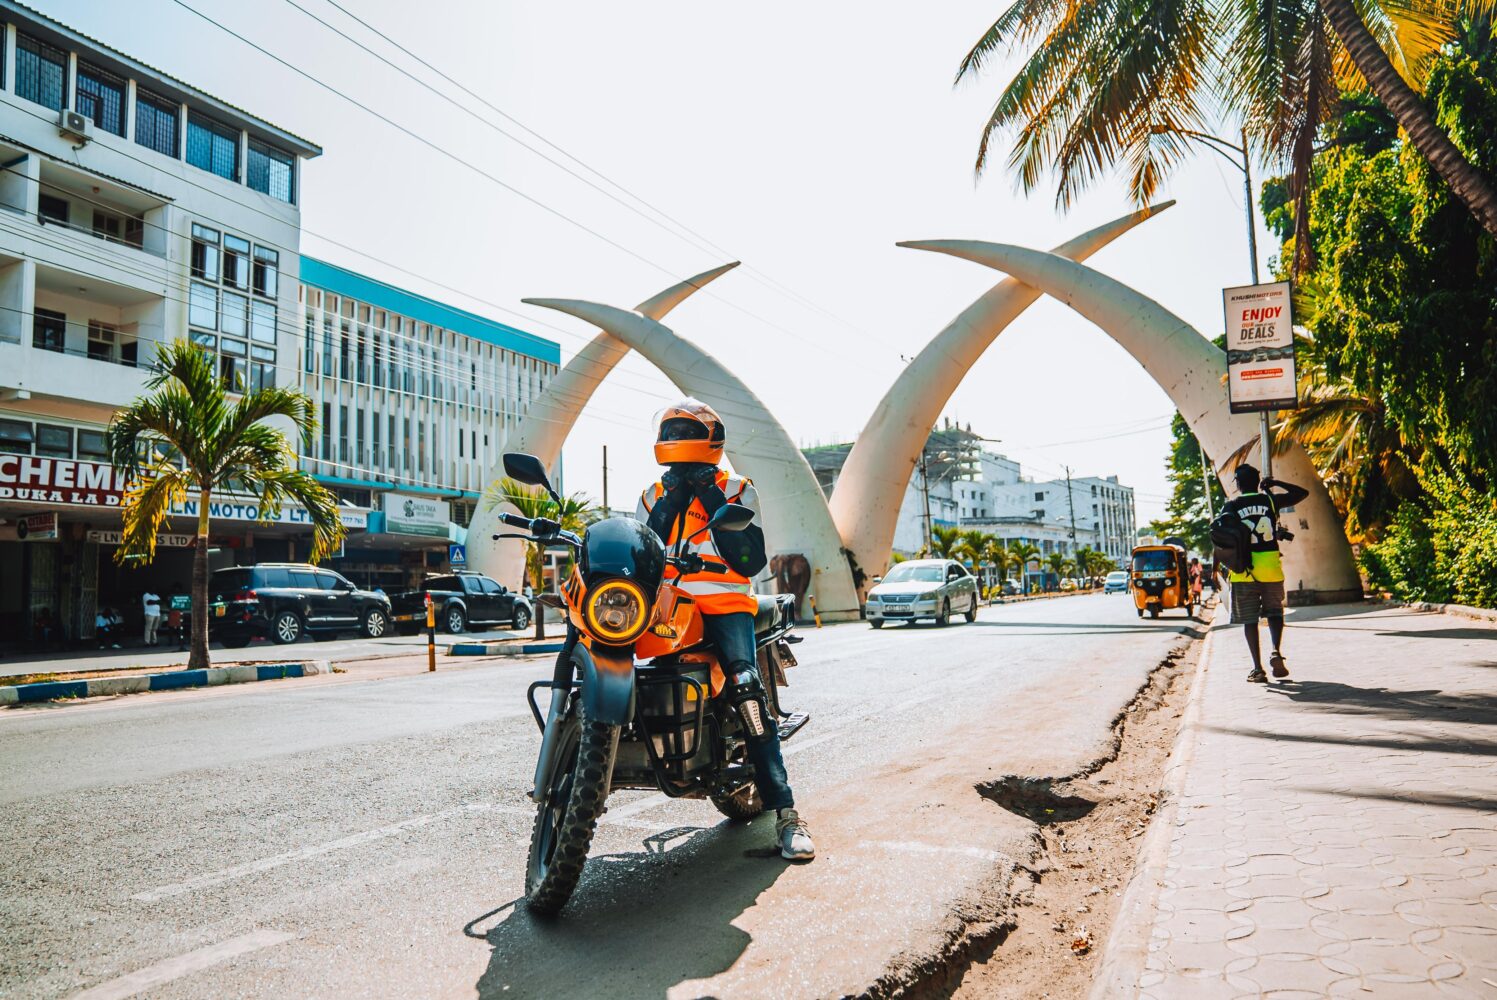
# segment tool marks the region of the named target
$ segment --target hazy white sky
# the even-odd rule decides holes
[[[956,313],[1001,276],[971,263],[894,247],[896,240],[969,237],[1048,248],[1131,209],[1120,180],[1099,187],[1066,215],[1055,209],[1052,186],[1025,198],[1000,166],[976,181],[971,168],[982,121],[1008,69],[953,89],[955,65],[1004,3],[957,0],[936,4],[767,2],[748,6],[665,0],[649,3],[338,0],[486,99],[746,264],[676,311],[667,322],[732,367],[803,444],[852,439],[903,364]],[[306,234],[303,251],[558,339],[565,360],[594,332],[573,319],[520,304],[526,296],[577,297],[630,307],[672,282],[723,261],[724,253],[671,235],[437,98],[281,0],[183,1],[557,212],[549,212],[394,129],[166,0],[31,0],[41,11],[325,147],[303,174],[303,226],[478,298],[438,289]],[[1140,522],[1162,513],[1170,402],[1122,349],[1068,308],[1043,298],[1004,333],[972,371],[947,410],[1037,474],[1118,475],[1137,490]],[[1092,258],[1091,264],[1150,295],[1210,336],[1221,328],[1221,287],[1249,281],[1240,174],[1206,151],[1167,187],[1179,204]],[[610,449],[610,500],[618,506],[653,477],[650,418],[676,391],[648,365],[632,357],[604,385],[568,443],[567,487],[599,494],[601,447]],[[295,1],[395,60],[404,60],[322,0]],[[525,134],[454,91],[454,95],[516,135]],[[1259,227],[1264,260],[1275,245]]]

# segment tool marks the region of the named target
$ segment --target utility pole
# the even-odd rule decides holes
[[[1245,206],[1252,279],[1254,286],[1260,283],[1259,267],[1257,255],[1255,220],[1250,158],[1246,132],[1244,127],[1240,133],[1245,192]],[[1261,473],[1263,478],[1270,477],[1272,470],[1272,460],[1270,438],[1270,414],[1267,410],[1260,412]]]
[[[610,513],[608,487],[608,449],[606,444],[602,446],[602,504],[605,518]]]
[[[927,457],[927,449],[923,448],[920,454],[920,466],[924,506],[925,524],[926,550],[927,554],[933,552],[932,517],[930,503]]]
[[[1070,522],[1069,533],[1072,555],[1077,551],[1075,525],[1074,502],[1071,481],[1071,470],[1069,466],[1063,466],[1066,476],[1067,494]]]

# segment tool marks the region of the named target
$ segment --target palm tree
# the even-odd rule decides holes
[[[1046,560],[1046,564],[1055,575],[1057,579],[1057,587],[1060,580],[1065,574],[1065,565],[1068,558],[1062,553],[1057,551],[1050,554]]]
[[[1002,584],[1007,581],[1009,570],[1014,564],[1014,555],[1001,539],[990,536],[984,552],[984,560],[995,568],[999,589],[1002,594]]]
[[[1014,0],[963,59],[956,80],[978,73],[995,53],[1033,46],[1021,68],[996,101],[979,143],[976,170],[983,171],[997,133],[1012,131],[1016,140],[1008,159],[1026,190],[1033,190],[1050,169],[1058,176],[1057,202],[1066,207],[1085,186],[1121,163],[1128,171],[1131,197],[1145,205],[1169,171],[1187,156],[1209,122],[1223,116],[1242,120],[1244,143],[1290,165],[1291,192],[1296,202],[1296,268],[1303,272],[1311,263],[1308,233],[1309,174],[1317,129],[1332,116],[1341,89],[1359,89],[1364,80],[1397,120],[1417,149],[1488,232],[1497,235],[1497,192],[1452,142],[1405,79],[1422,79],[1429,60],[1456,34],[1462,5],[1369,0],[1364,6],[1376,35],[1351,0],[1311,0],[1302,4],[1277,4],[1262,0],[1208,3],[1174,0],[1161,4],[1135,0]]]
[[[985,532],[974,529],[969,529],[962,532],[962,541],[959,550],[958,558],[970,560],[973,571],[977,576],[981,577],[990,535]]]
[[[1008,549],[1011,555],[1020,571],[1021,585],[1025,594],[1029,593],[1029,582],[1028,567],[1030,562],[1038,560],[1041,551],[1033,544],[1022,540],[1009,542]]]
[[[542,517],[556,520],[564,530],[580,533],[603,512],[590,498],[579,493],[562,497],[560,506],[541,488],[527,485],[507,477],[491,485],[485,492],[484,503],[491,507],[512,504],[521,516],[532,519]],[[537,604],[535,619],[535,638],[544,639],[544,608],[539,605],[539,597],[545,590],[545,548],[538,543],[526,542],[526,569]]]
[[[931,556],[942,558],[957,558],[964,545],[962,533],[959,528],[934,525],[931,528]]]
[[[311,559],[318,562],[336,550],[345,535],[336,496],[306,473],[296,469],[296,457],[284,433],[264,421],[277,417],[289,420],[305,441],[316,431],[315,403],[296,389],[272,387],[258,389],[232,402],[208,355],[184,338],[163,347],[146,385],[148,392],[114,417],[105,436],[112,464],[130,481],[123,498],[121,543],[114,556],[118,562],[154,558],[157,534],[173,506],[191,498],[197,502],[198,519],[191,586],[191,641],[188,669],[209,667],[208,564],[210,509],[214,496],[231,491],[253,497],[262,521],[273,520],[288,500],[306,509],[314,529]]]

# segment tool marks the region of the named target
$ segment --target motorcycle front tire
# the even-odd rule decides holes
[[[561,910],[575,890],[585,863],[598,820],[604,810],[608,780],[617,746],[619,727],[591,721],[579,703],[576,717],[565,723],[571,730],[564,734],[555,774],[545,802],[539,803],[533,829],[526,872],[527,908],[541,916],[553,916]]]

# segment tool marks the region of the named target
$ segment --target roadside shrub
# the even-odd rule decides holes
[[[1403,502],[1380,541],[1364,546],[1362,563],[1372,585],[1402,600],[1460,604],[1479,607],[1497,607],[1497,496],[1474,487],[1461,476],[1426,468],[1419,477],[1428,495],[1422,502]]]

